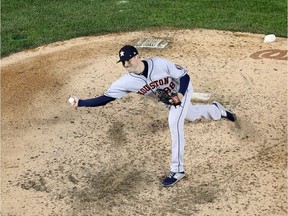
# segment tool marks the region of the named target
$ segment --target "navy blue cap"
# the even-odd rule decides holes
[[[118,62],[117,63],[130,60],[132,58],[138,54],[138,50],[133,46],[129,45],[126,45],[122,47],[119,51],[119,58],[120,58]]]

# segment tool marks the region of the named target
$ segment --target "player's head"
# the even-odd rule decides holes
[[[126,62],[124,61],[128,61],[135,56],[138,55],[138,51],[134,46],[128,45],[126,45],[122,47],[119,51],[119,61],[117,63],[121,62],[124,63]]]

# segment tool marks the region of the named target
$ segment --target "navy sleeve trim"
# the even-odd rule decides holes
[[[180,85],[179,92],[183,95],[184,95],[188,87],[189,81],[190,83],[190,78],[188,74],[184,75],[184,76],[180,78]]]
[[[100,96],[95,98],[83,100],[79,100],[78,105],[78,107],[92,107],[103,106],[110,102],[115,100],[115,98],[110,97],[103,95],[104,96]]]

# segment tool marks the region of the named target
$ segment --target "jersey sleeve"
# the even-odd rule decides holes
[[[169,61],[165,59],[162,59],[164,68],[167,72],[169,75],[170,76],[174,79],[179,80],[179,79],[187,74],[187,72],[186,68],[183,67],[179,65]]]
[[[179,92],[183,95],[184,95],[187,89],[188,85],[190,81],[190,78],[187,72],[186,68],[183,67],[179,65],[165,59],[159,58],[158,61],[158,65],[160,65],[161,69],[165,71],[177,84],[178,82],[178,92]]]
[[[121,79],[116,80],[114,83],[113,82],[109,88],[104,94],[106,96],[114,98],[119,99],[126,95],[126,94],[130,92],[127,89],[125,85],[127,79],[127,75],[125,75],[120,78]]]

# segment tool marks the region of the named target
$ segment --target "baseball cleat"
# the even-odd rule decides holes
[[[235,114],[231,111],[227,109],[222,105],[218,102],[214,101],[212,104],[216,106],[221,112],[221,116],[228,119],[228,120],[233,121],[233,122],[237,120],[236,114]]]
[[[184,177],[185,177],[185,173],[183,172],[173,172],[171,171],[168,176],[167,175],[163,181],[162,180],[162,184],[164,187],[173,186],[175,184]]]

